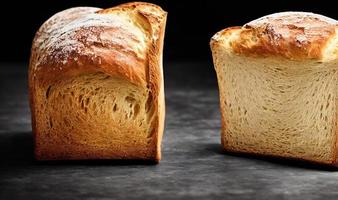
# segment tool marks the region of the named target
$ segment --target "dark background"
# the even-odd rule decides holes
[[[165,0],[161,1],[148,1],[159,5],[168,12],[168,18],[166,32],[164,61],[180,61],[184,60],[195,61],[204,61],[211,62],[211,58],[209,46],[209,41],[213,34],[222,29],[229,26],[241,25],[252,20],[267,14],[284,11],[309,11],[325,15],[332,18],[338,19],[338,13],[336,4],[334,0],[303,0],[293,1],[289,0],[269,1],[245,1],[233,0],[229,1],[213,0],[197,0],[193,1],[173,0]],[[7,1],[5,5],[2,1],[0,16],[2,20],[1,27],[0,36],[2,44],[0,50],[0,61],[7,62],[27,62],[29,58],[30,47],[34,34],[42,23],[55,13],[64,9],[77,6],[92,6],[106,8],[114,6],[129,1],[123,1],[111,0],[107,1],[100,0],[96,1],[90,0],[55,0],[51,1]]]

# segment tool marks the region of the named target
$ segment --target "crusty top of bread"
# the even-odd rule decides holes
[[[78,7],[72,8],[59,12],[46,21],[37,32],[32,45],[32,50],[30,64],[31,70],[36,77],[49,81],[61,74],[64,76],[93,71],[101,71],[111,75],[118,75],[138,84],[146,85],[149,74],[148,72],[152,61],[158,59],[160,52],[158,49],[154,49],[160,41],[160,32],[164,31],[164,23],[166,19],[166,12],[159,7],[148,3],[135,2],[123,4],[109,9],[104,9],[89,7]],[[37,73],[42,73],[44,76],[38,76]]]
[[[338,55],[338,41],[337,30],[338,24],[336,20],[321,15],[305,12],[283,12],[279,13],[268,15],[250,22],[241,27],[231,27],[223,30],[214,35],[211,41],[211,45],[224,45],[228,51],[247,56],[263,57],[272,56],[278,56],[293,60],[315,59],[324,61],[337,59]]]

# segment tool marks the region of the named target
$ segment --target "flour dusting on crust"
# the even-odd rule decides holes
[[[53,63],[57,66],[65,65],[71,57],[76,62],[79,56],[89,56],[93,59],[96,59],[95,51],[95,47],[108,47],[118,49],[123,52],[132,52],[136,50],[137,54],[134,53],[137,58],[144,59],[146,54],[145,50],[147,43],[144,39],[145,38],[143,31],[133,24],[129,18],[125,15],[101,14],[96,12],[102,9],[87,7],[81,7],[77,8],[72,8],[61,12],[55,15],[42,26],[38,32],[33,46],[40,55],[34,62],[36,67],[41,66],[46,63]],[[108,38],[104,35],[106,30],[116,32],[115,37],[111,33]]]

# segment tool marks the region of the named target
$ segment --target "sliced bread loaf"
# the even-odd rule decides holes
[[[145,3],[128,3],[104,10],[99,8],[81,7],[69,9],[56,14],[43,24],[37,33],[33,42],[29,72],[30,103],[32,115],[32,123],[35,140],[35,155],[38,160],[91,159],[141,159],[159,161],[161,157],[161,142],[164,125],[164,115],[165,111],[162,63],[162,52],[166,13],[156,5]]]
[[[300,12],[285,12],[266,16],[251,22],[241,27],[231,27],[218,32],[211,40],[211,46],[214,64],[218,79],[222,120],[222,145],[226,151],[239,152],[300,159],[329,164],[337,164],[338,146],[337,139],[338,135],[337,126],[338,100],[337,88],[338,52],[337,21],[317,14]]]

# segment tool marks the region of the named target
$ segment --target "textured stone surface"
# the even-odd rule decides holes
[[[113,198],[124,199],[140,198],[145,199],[185,199],[189,198],[202,199],[268,199],[338,199],[338,173],[333,170],[320,166],[299,162],[241,155],[231,155],[222,153],[220,145],[220,119],[217,88],[211,64],[175,63],[177,64],[166,64],[166,100],[167,105],[166,128],[163,145],[163,158],[158,166],[145,163],[113,161],[92,161],[40,163],[33,160],[32,153],[33,148],[29,114],[25,67],[13,64],[1,64],[0,81],[0,199],[109,199]],[[183,70],[188,68],[192,71]]]

